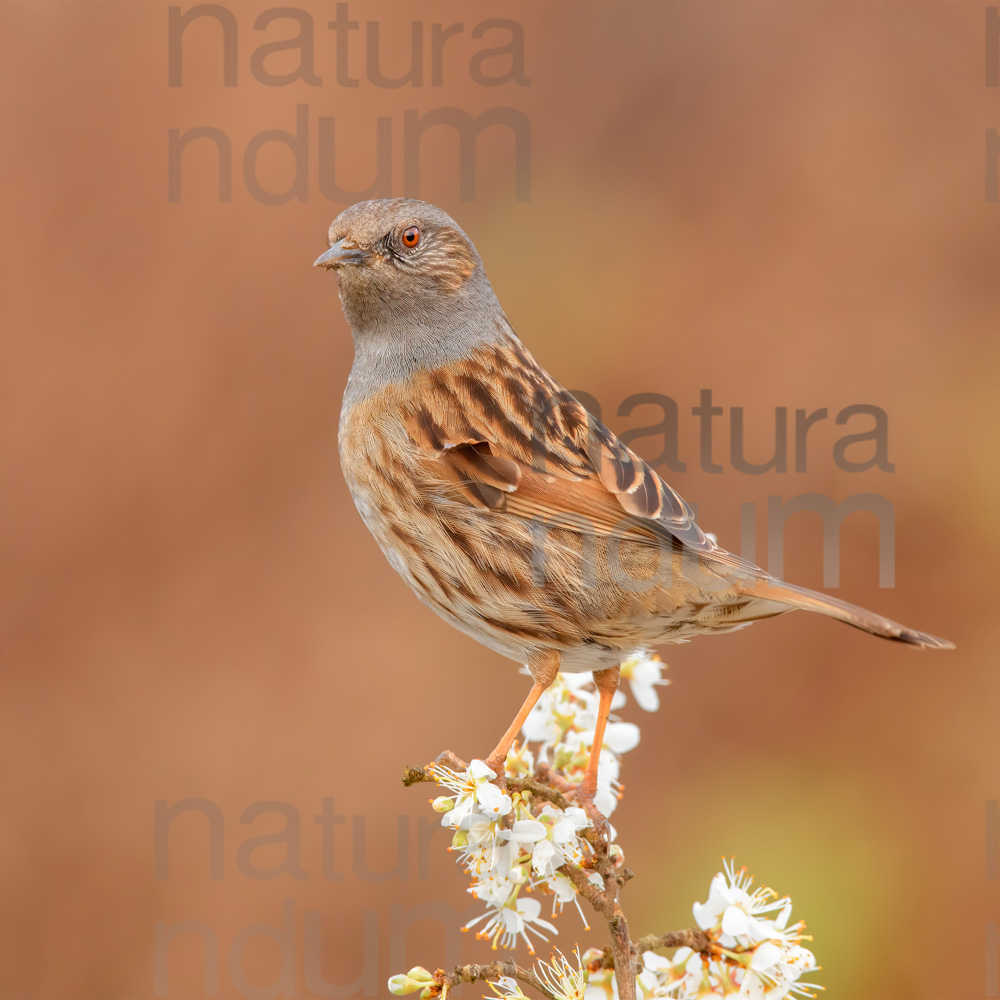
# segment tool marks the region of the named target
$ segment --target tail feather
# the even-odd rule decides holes
[[[947,640],[914,630],[876,613],[830,596],[778,580],[766,579],[747,584],[745,592],[759,598],[826,615],[873,635],[930,649],[955,649],[954,644]]]

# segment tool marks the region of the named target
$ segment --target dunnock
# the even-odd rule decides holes
[[[586,803],[593,797],[600,748],[621,662],[638,648],[736,628],[798,608],[819,612],[872,634],[926,648],[953,648],[950,642],[913,630],[859,607],[778,580],[720,547],[699,529],[686,502],[541,368],[512,331],[471,241],[446,212],[410,198],[360,202],[341,213],[329,228],[329,248],[314,263],[338,273],[341,302],[353,336],[356,354],[344,397],[339,433],[342,468],[357,508],[388,559],[424,603],[457,628],[531,670],[533,690],[486,762],[498,773],[523,721],[558,671],[593,671],[601,700],[589,769],[576,794]]]

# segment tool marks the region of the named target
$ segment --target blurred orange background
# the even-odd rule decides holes
[[[757,504],[759,559],[767,496],[882,494],[896,509],[896,587],[879,589],[876,519],[857,513],[843,523],[840,595],[957,642],[957,653],[921,654],[806,614],[663,651],[672,682],[655,717],[627,705],[621,715],[642,725],[642,744],[624,759],[626,794],[614,819],[634,878],[623,899],[636,934],[683,928],[725,854],[792,899],[809,926],[831,999],[982,997],[989,924],[1000,922],[1000,882],[987,879],[987,809],[1000,795],[996,651],[998,207],[984,198],[984,130],[1000,125],[1000,91],[984,86],[984,8],[977,3],[349,4],[349,17],[379,24],[381,72],[402,77],[410,66],[411,23],[423,24],[423,86],[376,87],[365,74],[365,27],[347,36],[353,88],[338,85],[334,4],[297,4],[315,23],[315,85],[265,86],[250,69],[255,49],[298,32],[290,18],[253,29],[266,4],[228,4],[238,26],[237,86],[224,87],[220,26],[206,15],[183,35],[183,85],[168,87],[168,4],[37,1],[2,4],[3,359],[0,370],[3,887],[0,992],[10,999],[206,996],[204,949],[196,934],[178,934],[156,970],[155,926],[198,921],[217,937],[220,996],[259,995],[280,976],[279,943],[252,936],[233,975],[229,951],[252,924],[280,926],[285,899],[294,925],[294,996],[318,996],[309,962],[346,995],[383,996],[390,973],[455,961],[455,931],[470,903],[421,788],[402,789],[399,771],[451,747],[465,759],[488,751],[527,690],[516,669],[425,611],[388,566],[354,510],[337,466],[337,416],[353,351],[331,277],[310,267],[340,209],[318,187],[317,117],[335,117],[337,183],[362,190],[375,178],[376,117],[392,121],[392,191],[401,193],[405,110],[517,108],[531,121],[530,200],[515,201],[513,140],[503,127],[484,131],[477,148],[475,200],[460,201],[455,134],[439,127],[423,139],[419,195],[449,210],[475,241],[510,320],[541,362],[569,388],[591,393],[616,431],[656,422],[655,410],[615,415],[632,392],[664,392],[679,403],[682,473],[661,469],[727,547],[740,548],[740,504]],[[241,166],[250,139],[267,128],[294,131],[297,105],[309,105],[308,197],[267,206],[248,193]],[[763,462],[774,450],[774,407],[830,410],[810,434],[807,471],[743,475],[728,460],[730,407],[745,407],[748,458]],[[832,458],[840,409],[859,402],[887,411],[892,471],[846,472]],[[276,810],[243,817],[261,801],[300,816],[300,876],[250,877],[240,846],[286,826]],[[218,127],[233,143],[233,200],[219,202],[217,156],[206,140],[184,151],[180,200],[168,201],[168,131]],[[155,802],[207,799],[223,819],[223,878],[211,879],[208,820],[190,811],[170,826],[167,871],[155,871]],[[497,17],[522,27],[526,83],[477,84],[469,67],[475,53],[510,42],[511,28],[472,29]],[[820,519],[799,514],[787,523],[784,575],[805,585],[822,586]],[[700,471],[695,406],[706,387],[728,414],[715,422],[718,475]],[[260,183],[277,192],[293,181],[290,155],[272,143],[258,157]],[[431,25],[457,23],[435,87],[430,80]],[[570,911],[559,918],[561,947],[605,943]],[[251,852],[258,870],[282,866],[285,843]],[[269,55],[269,73],[293,72],[299,52]],[[488,960],[488,946],[464,936],[462,960]],[[340,817],[324,856],[323,799]],[[498,54],[481,70],[502,77],[511,57]],[[650,459],[661,449],[652,435],[635,444]]]

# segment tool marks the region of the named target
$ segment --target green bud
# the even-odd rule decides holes
[[[417,966],[412,968],[405,974],[398,974],[388,979],[388,988],[393,995],[401,996],[422,990],[421,996],[426,997],[432,994],[431,986],[435,983],[434,976],[425,968]]]

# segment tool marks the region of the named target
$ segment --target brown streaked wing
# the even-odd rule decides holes
[[[654,544],[679,543],[711,560],[732,568],[757,570],[754,566],[718,547],[697,527],[691,507],[638,456],[584,408],[577,399],[553,380],[513,335],[508,342],[483,348],[459,365],[418,374],[414,386],[415,409],[407,421],[408,432],[442,477],[459,485],[468,502],[523,517],[558,522],[564,526]]]

